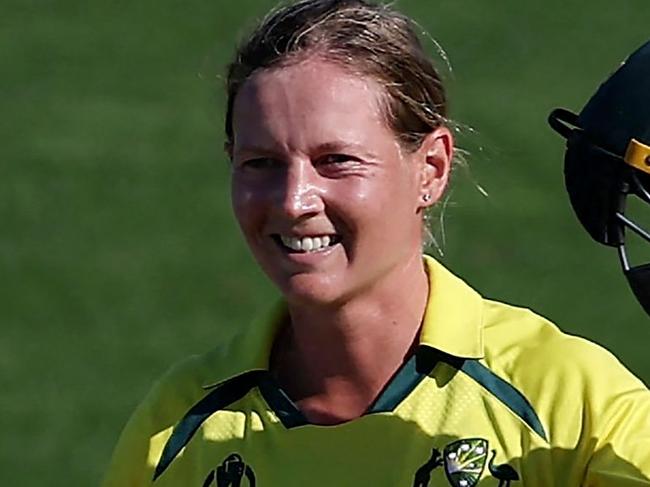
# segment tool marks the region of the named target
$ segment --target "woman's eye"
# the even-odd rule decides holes
[[[353,157],[345,154],[329,154],[318,161],[322,164],[339,164],[351,161],[354,159]]]
[[[255,159],[250,159],[243,162],[242,165],[247,168],[254,169],[272,169],[278,167],[280,163],[276,160],[271,158],[257,158]]]

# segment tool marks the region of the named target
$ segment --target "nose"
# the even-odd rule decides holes
[[[278,207],[284,216],[294,219],[298,219],[302,217],[316,214],[324,210],[324,206],[322,196],[323,189],[318,172],[314,168],[310,161],[304,160],[292,162],[287,165],[283,183],[279,189],[278,200]]]

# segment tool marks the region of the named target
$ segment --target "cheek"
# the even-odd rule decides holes
[[[348,234],[352,238],[347,241],[350,249],[360,245],[367,245],[367,241],[380,241],[382,235],[385,231],[385,216],[390,200],[384,199],[384,195],[378,191],[374,182],[366,180],[358,180],[339,185],[332,185],[324,195],[325,203],[325,212],[330,220],[334,222],[338,230]]]
[[[263,196],[258,188],[244,182],[235,175],[231,182],[231,203],[234,214],[240,226],[245,233],[251,228],[259,218],[260,210],[263,206],[261,203]]]
[[[362,203],[364,217],[362,221],[366,224],[363,228],[359,228],[359,238],[367,245],[382,253],[386,253],[388,248],[397,253],[407,249],[412,249],[414,245],[420,246],[422,218],[418,212],[417,201],[417,195],[413,184],[406,178],[397,176],[392,180],[370,192],[364,195],[365,199]]]
[[[360,180],[355,183],[346,187],[336,199],[343,202],[352,211],[360,215],[364,215],[368,218],[375,218],[381,220],[397,215],[402,218],[411,213],[415,206],[414,186],[411,181],[398,174],[384,174],[370,179]]]

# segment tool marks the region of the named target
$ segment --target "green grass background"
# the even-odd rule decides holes
[[[227,163],[222,152],[222,73],[238,37],[275,2],[262,0],[156,1],[5,0],[0,25],[0,87],[0,282],[0,484],[16,486],[82,486],[98,484],[123,423],[151,384],[171,363],[191,353],[204,351],[240,328],[275,293],[250,259],[229,210]],[[567,331],[592,338],[611,349],[639,376],[650,382],[650,324],[628,290],[613,250],[597,247],[579,227],[568,205],[562,182],[563,141],[546,126],[546,114],[557,105],[579,110],[598,84],[630,52],[648,38],[648,0],[569,2],[560,1],[400,0],[399,7],[416,18],[446,49],[454,70],[447,78],[453,118],[477,131],[466,129],[459,142],[471,151],[469,171],[457,170],[445,216],[444,262],[487,296],[530,307],[560,324]],[[490,193],[485,199],[476,188],[477,182]]]

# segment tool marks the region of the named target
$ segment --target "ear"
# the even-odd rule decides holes
[[[419,208],[425,208],[431,206],[437,202],[443,195],[447,185],[450,176],[454,145],[453,136],[450,130],[445,126],[440,126],[425,137],[420,147],[416,152],[418,161],[420,166],[419,177]]]

